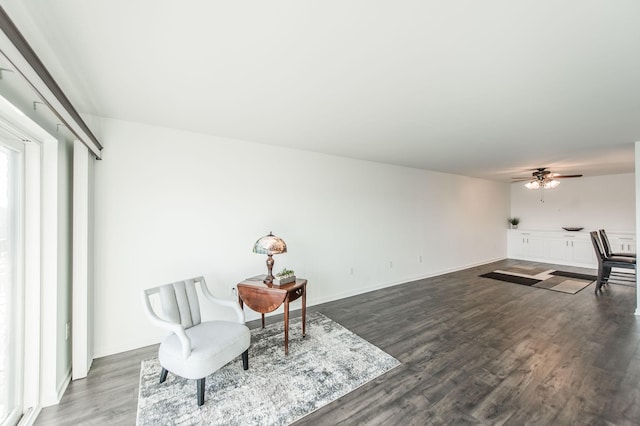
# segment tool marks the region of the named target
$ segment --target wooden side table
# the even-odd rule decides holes
[[[254,278],[245,280],[237,284],[238,298],[241,309],[245,304],[254,311],[261,313],[262,319],[262,326],[264,329],[265,323],[265,314],[274,311],[284,303],[284,335],[285,355],[288,355],[289,306],[290,302],[295,301],[302,296],[302,335],[305,336],[306,330],[306,291],[307,279],[297,279],[292,283],[282,285],[264,284],[261,277]]]

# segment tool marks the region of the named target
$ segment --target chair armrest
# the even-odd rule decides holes
[[[158,317],[151,306],[149,298],[150,292],[143,290],[142,293],[143,304],[144,310],[152,324],[165,329],[177,335],[181,343],[182,349],[182,354],[184,359],[188,358],[192,351],[190,338],[186,334],[184,327],[180,324],[167,321]]]
[[[228,300],[216,297],[211,293],[203,277],[200,277],[196,279],[199,280],[201,284],[202,291],[207,300],[216,304],[230,308],[236,313],[238,322],[241,324],[245,324],[245,318],[244,311],[240,307],[237,301]]]

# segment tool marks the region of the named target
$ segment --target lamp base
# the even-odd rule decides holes
[[[272,255],[268,255],[267,261],[266,262],[268,271],[267,275],[263,281],[263,283],[268,284],[272,284],[273,282],[274,276],[272,275],[272,271],[274,263],[274,261]]]

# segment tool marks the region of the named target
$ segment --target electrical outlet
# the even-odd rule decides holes
[[[421,254],[419,257],[419,263],[422,263],[423,261],[423,257]]]
[[[347,272],[349,275],[353,275],[354,271],[353,267],[349,267],[347,271]]]
[[[389,267],[390,269],[393,268],[393,262],[391,261],[389,261]]]
[[[67,322],[66,325],[66,340],[68,340],[70,336],[70,329],[71,325],[70,322]]]

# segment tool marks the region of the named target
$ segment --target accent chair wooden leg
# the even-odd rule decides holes
[[[242,353],[243,368],[244,370],[248,370],[249,366],[248,361],[248,348],[246,351]]]
[[[163,367],[161,371],[160,378],[160,383],[164,383],[166,380],[168,372],[168,370],[167,370]]]
[[[204,398],[205,382],[205,378],[200,378],[202,379],[197,379],[197,394],[198,406],[202,406],[204,403]]]

